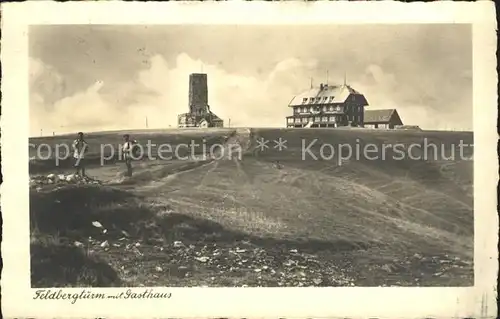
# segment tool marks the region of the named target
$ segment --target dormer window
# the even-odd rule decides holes
[[[306,103],[307,102],[307,98],[303,98],[303,102],[301,103]]]
[[[334,98],[334,96],[330,96],[330,100],[333,100]]]

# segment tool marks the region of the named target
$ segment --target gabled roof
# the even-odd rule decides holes
[[[290,101],[289,106],[299,106],[313,104],[344,103],[350,95],[356,95],[356,97],[360,96],[359,97],[364,100],[365,105],[368,105],[368,103],[363,95],[348,85],[325,85],[322,87],[318,87],[312,88],[297,95]],[[307,99],[306,103],[303,99]],[[311,102],[311,98],[313,99]]]
[[[365,124],[370,123],[388,123],[394,115],[396,116],[400,123],[401,121],[396,109],[388,109],[370,110],[366,110],[365,108],[364,115],[364,122]]]

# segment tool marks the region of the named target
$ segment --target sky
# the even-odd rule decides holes
[[[30,26],[29,34],[30,136],[44,134],[123,129],[144,129],[147,119],[149,128],[176,127],[177,114],[188,111],[188,83],[189,73],[208,73],[209,103],[212,111],[226,122],[231,118],[231,126],[258,127],[285,127],[285,117],[292,114],[287,106],[293,96],[310,88],[311,80],[316,87],[321,83],[342,84],[346,73],[347,84],[364,94],[369,103],[368,109],[396,108],[405,124],[418,125],[425,129],[443,129],[472,130],[472,32],[469,25],[424,24],[404,25],[331,25],[262,26],[240,25],[166,25],[162,26],[112,25],[54,25]]]

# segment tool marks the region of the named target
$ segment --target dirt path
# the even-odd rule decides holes
[[[250,129],[237,129],[228,139],[224,144],[214,148],[213,154],[208,154],[200,159],[192,159],[185,161],[172,161],[171,163],[165,164],[154,170],[147,170],[140,173],[139,177],[132,178],[128,183],[124,180],[121,184],[136,184],[138,192],[148,192],[165,186],[177,180],[188,173],[192,179],[194,175],[197,182],[196,187],[200,187],[209,175],[214,173],[221,161],[232,161],[238,164],[250,147],[251,143],[250,136]],[[140,179],[144,183],[137,183]]]

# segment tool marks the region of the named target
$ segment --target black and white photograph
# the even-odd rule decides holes
[[[473,286],[473,225],[472,41],[470,25],[408,25],[250,26],[101,26],[97,25],[33,26],[29,29],[30,109],[30,203],[31,277],[33,287],[70,286],[258,286],[262,287],[341,286]],[[323,45],[328,34],[328,41],[342,46]]]
[[[29,281],[34,299],[73,299],[68,304],[84,304],[97,288],[124,288],[114,299],[153,298],[167,300],[176,296],[155,287],[251,288],[474,287],[477,283],[477,217],[491,212],[477,209],[477,124],[474,93],[474,29],[472,23],[308,23],[198,23],[117,23],[31,24],[26,27],[26,89],[28,139],[18,143],[29,143],[29,218]],[[63,297],[65,288],[88,288],[78,296]]]

